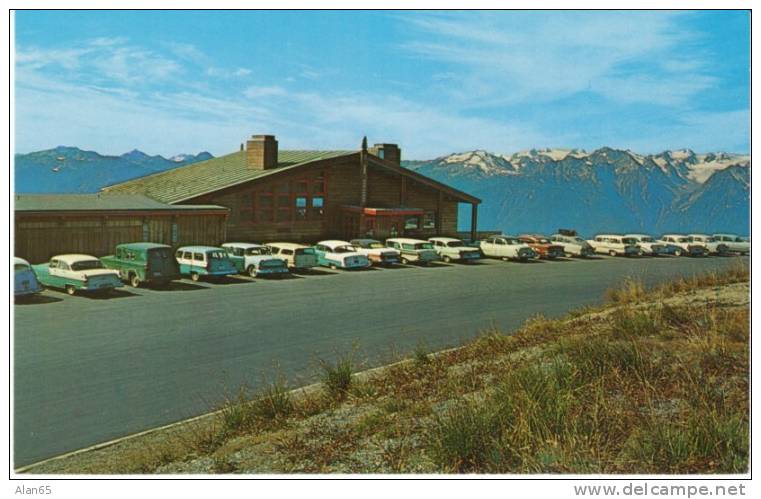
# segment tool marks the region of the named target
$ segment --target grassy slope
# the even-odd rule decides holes
[[[102,449],[49,462],[28,471],[35,473],[452,473],[738,473],[747,471],[749,446],[749,336],[748,269],[739,267],[728,272],[675,281],[649,291],[633,280],[609,293],[607,306],[578,310],[559,320],[534,317],[511,336],[490,330],[463,347],[430,355],[421,349],[411,359],[354,376],[350,357],[334,365],[324,364],[324,384],[290,392],[278,381],[258,395],[241,391],[214,415]]]

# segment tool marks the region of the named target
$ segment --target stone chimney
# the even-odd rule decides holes
[[[264,170],[277,167],[278,161],[278,142],[273,135],[253,135],[246,143],[246,165],[248,169],[260,170]]]
[[[380,144],[376,144],[372,147],[368,149],[370,153],[380,158],[394,163],[400,166],[401,158],[401,151],[397,144],[382,143]]]

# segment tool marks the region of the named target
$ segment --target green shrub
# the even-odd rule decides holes
[[[340,357],[333,363],[323,360],[319,361],[322,372],[322,382],[328,394],[332,397],[340,400],[346,396],[351,385],[354,369],[354,363],[350,355],[345,355]]]

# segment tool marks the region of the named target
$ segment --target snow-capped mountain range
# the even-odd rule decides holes
[[[483,199],[479,211],[479,226],[484,229],[500,230],[508,233],[525,232],[553,232],[560,227],[575,228],[587,236],[599,232],[654,232],[678,231],[701,232],[730,231],[745,234],[749,233],[750,158],[746,155],[723,153],[698,154],[688,149],[646,155],[605,147],[591,152],[580,149],[535,149],[509,154],[494,154],[481,150],[453,154],[428,161],[404,161],[404,166],[451,185]],[[464,207],[460,215],[461,229],[467,228],[469,207]]]

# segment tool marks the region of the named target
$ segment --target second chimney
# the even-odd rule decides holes
[[[247,169],[263,170],[277,167],[278,163],[278,142],[273,135],[253,135],[246,143],[246,165]]]

